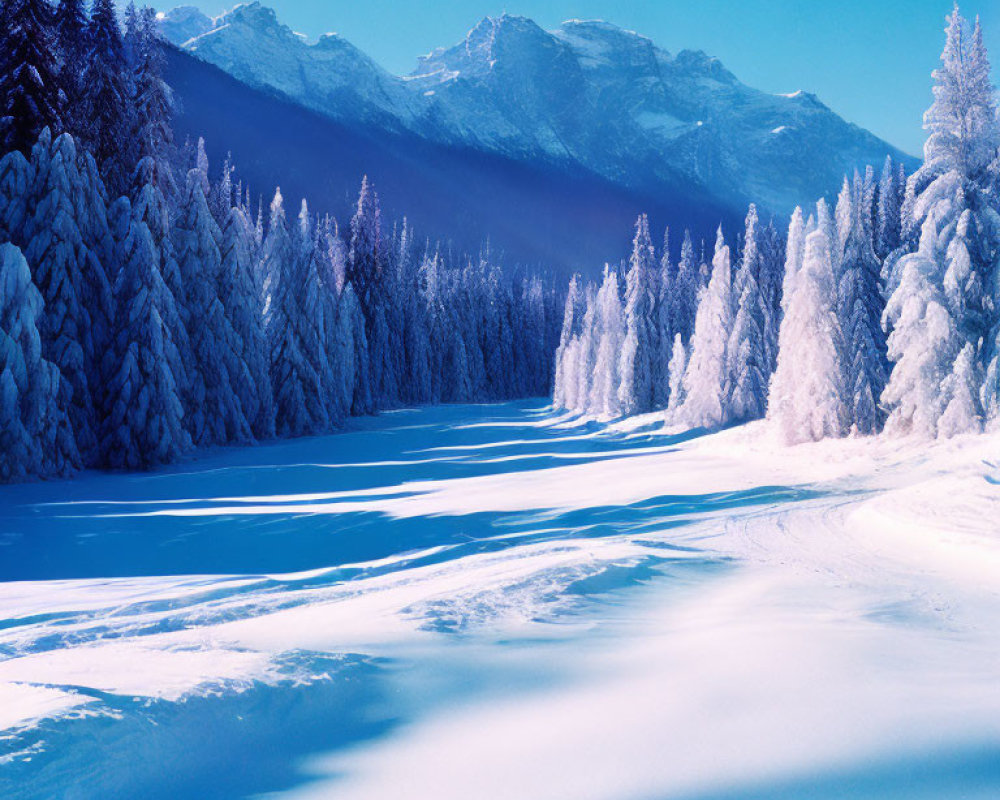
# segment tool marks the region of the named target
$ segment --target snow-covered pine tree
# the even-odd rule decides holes
[[[251,257],[251,240],[254,234],[252,224],[241,207],[231,207],[222,230],[220,254],[221,261],[219,296],[236,336],[242,368],[236,373],[233,385],[253,435],[257,440],[273,438],[274,434],[274,404],[269,372],[269,360],[263,310],[263,294],[258,272]]]
[[[844,412],[842,396],[842,374],[838,344],[841,336],[836,313],[837,297],[828,237],[821,228],[807,235],[803,261],[792,283],[780,334],[781,343],[777,368],[771,382],[768,417],[777,427],[786,443],[793,444],[842,435]]]
[[[672,262],[670,251],[669,227],[665,231],[659,271],[654,282],[655,300],[654,310],[656,351],[653,357],[653,404],[655,408],[667,408],[670,396],[670,384],[668,367],[672,352],[674,326],[671,319],[672,305],[672,293],[675,289],[677,278],[677,265]]]
[[[938,231],[935,218],[932,214],[925,219],[917,252],[906,256],[901,262],[901,277],[898,288],[888,300],[885,316],[887,326],[892,329],[888,339],[888,356],[893,365],[889,381],[881,400],[890,411],[884,428],[888,435],[917,435],[931,438],[938,434],[938,424],[945,407],[942,385],[944,378],[950,373],[957,354],[961,349],[961,340],[939,285],[941,270],[938,248]]]
[[[596,353],[591,381],[590,394],[586,411],[603,419],[613,419],[628,413],[640,413],[634,405],[629,412],[623,404],[623,393],[618,389],[625,384],[621,371],[636,362],[621,356],[628,348],[628,337],[635,335],[635,328],[630,332],[622,306],[619,290],[618,275],[606,267],[602,285],[596,296]],[[633,280],[643,280],[634,276]]]
[[[332,425],[341,425],[349,414],[350,404],[343,391],[343,376],[345,351],[338,336],[339,312],[338,266],[335,262],[339,249],[332,246],[335,235],[335,224],[328,215],[316,223],[314,237],[314,245],[320,289],[318,298],[322,308],[322,324],[321,335],[324,360],[322,367],[323,396],[326,403],[328,416]]]
[[[316,434],[328,426],[325,404],[322,399],[322,382],[315,355],[316,319],[303,320],[305,306],[315,307],[319,285],[310,285],[308,280],[309,268],[288,229],[282,197],[279,189],[271,205],[271,215],[265,247],[266,271],[272,276],[273,286],[269,307],[268,330],[272,384],[274,396],[277,435],[284,437]]]
[[[997,111],[987,57],[978,20],[972,32],[956,7],[949,17],[941,66],[934,73],[934,102],[925,115],[925,127],[929,132],[923,166],[908,180],[903,227],[920,231],[918,252],[903,257],[896,263],[890,286],[890,326],[895,318],[910,319],[903,311],[908,293],[916,291],[921,299],[911,300],[918,307],[941,302],[952,331],[920,336],[899,336],[889,350],[894,363],[890,397],[901,406],[893,408],[891,430],[912,429],[931,435],[937,431],[937,420],[923,420],[919,425],[896,424],[895,419],[909,420],[913,415],[904,409],[909,395],[902,387],[911,380],[930,380],[934,385],[919,388],[923,397],[942,392],[941,380],[954,371],[954,361],[968,343],[976,350],[976,374],[986,374],[979,398],[989,419],[1000,416],[1000,311],[990,298],[996,294],[997,253],[1000,248],[1000,235],[988,202],[988,171],[998,144]],[[911,370],[905,381],[895,377],[910,338],[915,346],[934,352],[930,359],[946,359],[934,364],[934,371]],[[905,274],[912,263],[930,289]],[[925,413],[942,413],[944,406],[935,402]],[[929,312],[935,321],[940,317],[932,306]]]
[[[32,282],[28,266],[19,249],[10,243],[0,245],[0,483],[23,479],[29,476],[51,477],[63,475],[79,467],[79,459],[64,403],[67,393],[62,390],[60,373],[56,366],[43,358],[38,326],[43,307],[42,297]]]
[[[11,242],[19,248],[25,246],[26,221],[29,215],[29,202],[35,174],[30,163],[20,150],[13,150],[0,158],[0,242]]]
[[[689,229],[685,230],[677,273],[677,278],[672,295],[673,303],[671,311],[672,332],[681,334],[684,341],[688,342],[693,332],[700,286],[699,264]]]
[[[96,464],[98,439],[96,416],[88,373],[89,359],[94,351],[83,270],[94,265],[94,259],[85,244],[77,220],[76,199],[81,189],[75,144],[71,136],[64,133],[52,143],[46,129],[35,146],[33,160],[37,165],[32,195],[36,202],[28,227],[28,244],[25,255],[32,268],[33,281],[43,297],[45,309],[39,320],[43,357],[56,365],[62,376],[65,396],[61,401],[67,411],[79,451],[87,464]]]
[[[845,174],[840,192],[838,196],[834,212],[834,221],[837,235],[836,244],[839,249],[834,255],[835,270],[834,274],[839,283],[841,274],[837,267],[837,259],[841,258],[855,214],[855,203],[858,199],[853,184]],[[860,178],[855,171],[855,183]]]
[[[191,440],[183,424],[183,406],[171,368],[176,358],[169,352],[174,347],[164,319],[176,316],[175,301],[159,271],[159,254],[147,227],[140,218],[132,218],[128,198],[119,198],[112,211],[112,228],[121,242],[122,268],[117,277],[114,293],[117,310],[113,344],[107,359],[107,402],[102,449],[106,465],[116,469],[145,469],[173,461],[190,449]]]
[[[371,396],[374,402],[380,403],[382,393],[389,387],[385,386],[387,365],[389,357],[385,350],[388,346],[388,330],[383,308],[381,318],[379,312],[383,305],[385,260],[383,250],[381,223],[381,213],[377,194],[365,175],[363,181],[356,209],[351,222],[351,241],[347,269],[347,280],[351,283],[366,321],[371,386],[362,393]]]
[[[656,271],[655,253],[650,236],[647,215],[640,215],[636,223],[632,252],[626,277],[625,304],[626,336],[619,355],[620,361],[619,371],[621,380],[617,404],[625,415],[645,413],[654,409],[656,369],[654,363],[659,351],[655,313],[656,294],[654,290]]]
[[[189,373],[193,361],[187,328],[189,316],[186,306],[187,293],[176,256],[170,221],[170,213],[167,201],[160,188],[162,163],[150,156],[141,159],[133,175],[131,193],[131,217],[144,225],[151,238],[160,275],[174,301],[158,309],[169,340],[169,346],[165,346],[165,352],[171,360],[170,371],[182,397],[186,396],[189,384]],[[100,181],[95,174],[94,181]]]
[[[27,155],[44,128],[57,132],[61,131],[61,100],[58,82],[58,69],[51,8],[46,0],[5,0],[0,13],[0,143],[0,155],[16,149]]]
[[[571,394],[575,394],[576,380],[571,357],[573,350],[572,344],[580,332],[584,308],[579,276],[574,274],[570,280],[565,301],[559,343],[555,356],[555,375],[553,387],[553,403],[556,408],[570,408],[569,402]]]
[[[805,251],[806,225],[801,207],[796,207],[791,218],[786,243],[785,263],[783,279],[781,305],[782,317],[787,314],[788,304],[792,296],[795,280],[802,267]],[[782,341],[779,334],[779,352],[781,347]]]
[[[426,304],[422,301],[420,271],[417,267],[417,261],[412,250],[412,231],[404,221],[403,229],[399,244],[398,267],[399,276],[397,283],[403,312],[405,367],[403,400],[410,403],[426,403],[431,401],[433,394],[429,332],[429,321]],[[342,248],[339,252],[339,267],[342,272],[344,265]]]
[[[706,289],[701,293],[690,349],[690,356],[683,382],[685,401],[679,413],[684,420],[693,427],[715,428],[726,424],[729,419],[726,403],[727,363],[727,346],[732,328],[732,286],[730,249],[725,243],[720,226],[717,234],[711,279]]]
[[[883,262],[901,243],[900,220],[902,198],[899,196],[898,172],[891,156],[887,155],[879,181],[876,226],[875,252],[878,259]]]
[[[325,330],[327,322],[325,316],[329,309],[325,296],[325,288],[320,273],[320,263],[319,242],[314,221],[310,215],[307,202],[303,199],[292,245],[295,251],[296,307],[297,312],[293,322],[297,332],[301,354],[321,380],[317,387],[306,385],[308,404],[317,406],[313,416],[321,428],[330,428],[329,405],[323,382],[328,373],[329,364],[325,350]]]
[[[681,334],[677,333],[674,338],[672,352],[668,367],[668,373],[670,385],[670,397],[668,411],[673,416],[677,411],[683,404],[684,398],[683,380],[687,365],[686,351]]]
[[[966,343],[955,360],[951,372],[942,382],[942,399],[945,406],[938,423],[938,437],[949,438],[961,434],[981,432],[983,425],[983,415],[979,394],[982,378],[972,344]]]
[[[342,330],[350,332],[353,349],[353,371],[345,373],[353,375],[352,396],[350,406],[352,415],[361,416],[373,413],[375,409],[373,399],[370,393],[371,384],[369,354],[366,331],[366,323],[363,312],[355,294],[351,283],[347,282],[341,297],[340,317],[343,321]]]
[[[756,207],[751,204],[746,218],[743,254],[735,279],[732,294],[735,303],[733,324],[726,347],[726,396],[724,402],[732,421],[747,421],[763,418],[767,404],[767,386],[770,375],[765,337],[767,311],[758,281],[761,261],[758,243],[759,223]]]
[[[764,345],[766,357],[766,371],[768,375],[772,374],[776,366],[780,323],[782,314],[781,307],[785,258],[785,241],[772,220],[760,232],[759,238],[760,276],[758,281],[765,310],[764,325]]]
[[[514,347],[516,357],[520,357],[526,364],[525,371],[528,377],[528,383],[523,390],[527,396],[541,396],[550,388],[549,355],[552,351],[549,347],[549,338],[547,334],[545,292],[544,286],[539,276],[533,276],[522,288],[521,300],[514,305],[522,314],[520,322],[512,326],[514,331],[520,333],[522,345]]]
[[[185,290],[185,303],[189,316],[188,334],[192,359],[185,395],[185,407],[189,430],[196,446],[202,447],[234,442],[244,442],[251,439],[249,425],[234,387],[241,379],[240,345],[219,298],[221,259],[218,245],[221,235],[208,208],[199,172],[193,169],[188,175],[187,185],[174,230],[178,265]]]
[[[880,265],[873,249],[869,229],[865,224],[864,203],[853,202],[852,215],[845,233],[845,245],[839,291],[839,319],[843,331],[842,358],[846,411],[852,430],[865,436],[878,433],[884,420],[884,414],[879,403],[888,378],[887,346],[881,322],[885,307],[880,276]],[[858,183],[853,191],[860,196],[862,188]]]
[[[443,395],[442,378],[443,371],[442,362],[448,333],[445,321],[440,253],[436,251],[431,254],[429,242],[425,250],[418,276],[420,288],[420,297],[425,310],[428,329],[429,357],[431,384],[431,402],[440,402]]]

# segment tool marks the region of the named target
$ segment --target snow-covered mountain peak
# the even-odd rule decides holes
[[[215,20],[216,29],[228,26],[237,25],[244,26],[258,35],[273,36],[295,36],[294,32],[279,21],[275,11],[255,0],[254,2],[238,5]]]
[[[211,30],[214,26],[214,20],[194,6],[180,6],[165,13],[157,13],[157,19],[161,34],[167,41],[180,45]]]
[[[906,161],[904,154],[861,129],[844,121],[809,92],[780,97],[745,86],[716,58],[699,50],[682,50],[673,56],[643,35],[600,20],[570,20],[548,32],[526,17],[507,14],[481,19],[461,41],[418,58],[417,69],[404,79],[388,73],[344,38],[331,33],[311,44],[282,24],[272,9],[253,1],[212,21],[182,9],[163,16],[165,26],[211,29],[183,41],[184,48],[249,84],[277,91],[321,113],[349,123],[411,133],[436,142],[596,173],[619,185],[645,192],[700,192],[738,206],[752,200],[778,212],[835,189],[844,171],[884,160],[886,153]]]
[[[474,79],[488,75],[501,61],[506,68],[516,69],[523,64],[532,60],[536,54],[550,44],[551,36],[529,18],[505,13],[498,17],[486,17],[473,27],[462,41],[448,48],[440,48],[418,59],[417,69],[409,77],[423,84],[460,77]]]
[[[711,56],[700,50],[683,49],[677,54],[673,61],[675,69],[681,70],[693,77],[702,76],[724,83],[734,84],[740,81],[726,68],[718,58]]]

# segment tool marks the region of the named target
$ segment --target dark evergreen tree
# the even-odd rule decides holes
[[[45,0],[6,0],[0,10],[0,117],[0,155],[17,149],[27,156],[42,130],[48,128],[55,132],[61,131],[60,98],[52,9]]]
[[[87,20],[83,0],[60,0],[55,12],[55,35],[58,64],[59,87],[61,92],[63,123],[67,131],[78,137],[84,129],[86,122],[84,103],[86,92],[83,80],[89,49],[87,38]]]
[[[81,132],[94,154],[109,194],[114,198],[126,194],[136,164],[132,100],[133,90],[131,74],[126,61],[124,46],[113,0],[95,0],[88,29],[90,51],[84,78],[87,94],[87,129]]]

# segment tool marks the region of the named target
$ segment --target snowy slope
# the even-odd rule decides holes
[[[191,40],[164,31],[176,43],[252,85],[275,89],[315,110],[342,120],[411,131],[431,140],[498,153],[527,161],[540,160],[593,172],[631,189],[673,191],[697,185],[735,208],[753,199],[780,213],[836,189],[844,172],[870,163],[880,165],[886,154],[915,163],[891,146],[839,117],[812,94],[770,95],[745,86],[717,60],[699,52],[667,53],[643,36],[600,21],[571,21],[547,32],[527,18],[509,15],[483,19],[462,42],[420,58],[416,72],[404,78],[393,77],[340,37],[332,34],[310,44],[279,23],[272,11],[255,2],[216,19],[214,29]]]
[[[999,598],[1000,540],[993,520],[997,499],[996,435],[933,444],[844,440],[790,448],[774,443],[763,423],[695,439],[666,435],[654,417],[601,428],[523,404],[408,410],[361,422],[361,431],[217,455],[151,476],[107,476],[0,491],[0,518],[7,548],[0,599],[0,794],[12,798],[133,796],[207,800],[247,796],[362,799],[400,796],[537,800],[675,797],[737,800],[929,800],[946,797],[986,800],[1000,792]]]

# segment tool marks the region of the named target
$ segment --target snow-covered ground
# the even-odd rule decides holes
[[[0,620],[0,796],[7,798],[347,798],[427,797],[442,800],[885,798],[997,798],[1000,788],[1000,436],[984,436],[938,444],[848,441],[782,448],[762,423],[703,437],[667,432],[654,417],[605,426],[552,416],[538,403],[422,409],[382,415],[345,434],[219,454],[151,475],[104,476],[0,489]]]

